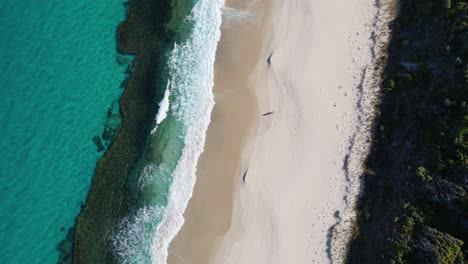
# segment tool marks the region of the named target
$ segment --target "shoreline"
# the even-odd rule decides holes
[[[192,192],[195,176],[195,166],[203,146],[213,102],[211,89],[213,85],[213,64],[220,31],[221,17],[220,8],[221,0],[213,2],[208,0],[192,1],[167,1],[160,3],[154,0],[129,1],[126,19],[118,27],[118,49],[121,54],[135,54],[135,61],[129,70],[130,74],[125,91],[120,100],[123,125],[108,152],[99,160],[86,203],[76,221],[73,258],[74,263],[113,263],[130,261],[163,263],[166,259],[168,245],[183,223],[182,215]],[[159,7],[148,10],[149,6]]]
[[[223,153],[235,147],[222,143],[225,139],[214,134],[219,133],[230,139],[231,135],[220,128],[220,124],[231,121],[229,115],[216,117],[216,107],[230,109],[223,100],[216,100],[214,117],[208,131],[206,148],[198,165],[196,188],[185,215],[186,223],[171,244],[169,263],[182,263],[189,258],[192,263],[282,263],[289,261],[296,263],[334,262],[344,260],[355,215],[355,204],[360,188],[361,161],[365,158],[371,123],[379,85],[371,80],[378,41],[374,43],[372,37],[376,30],[381,14],[373,1],[362,3],[355,1],[343,3],[305,3],[297,0],[293,3],[259,3],[272,9],[271,16],[276,18],[268,22],[262,32],[262,46],[252,74],[244,73],[252,83],[260,114],[274,111],[270,116],[254,119],[253,132],[248,149],[245,144],[233,160]],[[224,185],[230,181],[232,188],[232,199],[223,216],[224,229],[217,233],[210,229],[220,223],[209,210],[217,210],[215,201],[220,198],[210,190]],[[227,172],[215,166],[220,161],[229,164],[238,164]],[[347,4],[335,20],[324,15]],[[230,69],[217,64],[218,76],[222,80]],[[222,52],[234,52],[220,45],[216,61],[223,61]],[[250,40],[240,35],[230,45],[239,45]],[[225,180],[208,181],[204,178],[211,174],[217,174]],[[222,39],[231,34],[230,29],[223,28]],[[246,58],[250,56],[239,50],[234,56]],[[246,183],[242,182],[242,176],[248,167]],[[291,248],[286,241],[295,241],[295,248]],[[226,157],[214,157],[215,153]],[[295,180],[284,179],[295,176]],[[304,237],[304,233],[308,233],[311,237]],[[293,188],[296,193],[288,193]]]
[[[249,76],[250,72],[255,66],[260,57],[260,46],[256,42],[262,42],[258,35],[262,26],[253,21],[239,21],[234,13],[226,14],[226,12],[235,12],[236,2],[232,1],[231,5],[223,14],[222,34],[218,46],[215,62],[215,84],[213,88],[215,103],[211,116],[211,120],[207,133],[204,150],[200,157],[197,167],[197,178],[192,196],[184,213],[185,223],[170,245],[168,263],[184,263],[188,259],[195,263],[208,263],[211,252],[216,248],[215,241],[231,228],[231,212],[233,205],[232,196],[234,187],[241,179],[248,166],[240,158],[245,151],[245,147],[255,131],[255,122],[260,113],[253,96],[254,88]],[[249,54],[249,58],[237,57],[238,53]],[[264,12],[260,6],[255,12]],[[181,250],[188,254],[182,255],[178,254]],[[194,244],[200,245],[197,249],[193,248]],[[245,25],[250,25],[251,29],[246,29]],[[223,145],[220,149],[218,144]]]
[[[159,88],[163,78],[157,79],[164,66],[165,47],[167,39],[157,34],[141,34],[145,32],[157,32],[159,25],[146,21],[147,17],[141,15],[146,12],[145,4],[153,4],[151,0],[137,3],[132,1],[127,8],[126,19],[120,23],[116,32],[117,38],[117,48],[120,54],[133,54],[135,58],[129,69],[129,78],[125,81],[126,86],[119,100],[122,124],[107,152],[98,161],[86,202],[76,220],[73,241],[73,263],[115,263],[116,257],[112,249],[112,235],[117,228],[121,217],[131,210],[132,199],[129,199],[128,178],[137,168],[147,146],[153,120],[158,107],[157,103],[163,96],[164,90]],[[152,16],[164,21],[164,16],[155,12]]]

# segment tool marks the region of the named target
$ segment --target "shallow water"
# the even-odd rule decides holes
[[[100,0],[77,0],[73,1],[53,0],[29,0],[7,1],[1,0],[0,5],[0,58],[2,87],[0,91],[0,111],[2,160],[0,166],[0,263],[56,263],[58,255],[56,246],[72,225],[88,190],[97,160],[103,152],[98,153],[92,140],[93,136],[102,134],[107,111],[122,92],[120,85],[125,77],[125,66],[120,66],[116,61],[116,50],[115,31],[119,22],[124,19],[125,9],[122,1]]]
[[[182,27],[178,28],[176,36],[187,36],[182,38],[177,38],[169,54],[167,84],[168,100],[160,103],[161,108],[155,119],[157,126],[153,131],[150,145],[141,169],[136,172],[139,176],[135,189],[140,198],[139,208],[122,220],[114,239],[114,249],[122,263],[166,263],[169,244],[183,224],[183,213],[191,196],[195,182],[196,165],[204,146],[205,136],[214,103],[212,91],[215,53],[220,36],[221,14],[222,0],[199,0],[194,2],[190,15],[183,20]]]

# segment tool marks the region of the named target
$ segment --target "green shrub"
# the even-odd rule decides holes
[[[468,127],[467,127],[459,130],[457,137],[455,139],[455,144],[456,144],[465,148],[468,148]]]
[[[396,84],[394,80],[392,79],[390,79],[388,83],[389,86],[389,90],[392,91],[396,88]]]
[[[403,224],[402,229],[402,234],[405,235],[410,235],[413,231],[415,226],[415,222],[413,218],[411,217],[406,217]]]
[[[420,165],[417,169],[417,174],[421,179],[424,182],[430,182],[432,179],[432,177],[425,167],[421,166]]]
[[[450,0],[444,0],[444,6],[446,9],[450,9],[452,6],[452,1]]]

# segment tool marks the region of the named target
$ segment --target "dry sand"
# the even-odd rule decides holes
[[[197,180],[193,196],[184,215],[186,222],[171,244],[168,264],[242,263],[327,263],[341,260],[345,251],[359,185],[360,167],[366,152],[373,106],[378,95],[378,84],[373,77],[377,74],[374,70],[376,61],[374,54],[379,54],[386,39],[379,9],[372,0],[294,0],[236,1],[232,0],[225,5],[241,11],[233,13],[231,8],[224,17],[222,35],[218,48],[215,67],[215,105],[204,151],[198,163]],[[248,169],[246,183],[242,181],[243,172]],[[262,113],[274,111],[272,115],[261,117]],[[271,65],[266,62],[272,52]]]

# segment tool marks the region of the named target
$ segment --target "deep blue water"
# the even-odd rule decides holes
[[[0,148],[2,153],[0,163],[0,263],[56,263],[58,255],[55,247],[66,235],[67,229],[71,227],[89,188],[97,160],[103,154],[97,152],[92,137],[102,133],[108,107],[123,93],[120,84],[125,77],[124,73],[125,67],[117,65],[115,31],[118,24],[124,18],[125,10],[122,0],[18,0],[14,1],[0,0]]]

